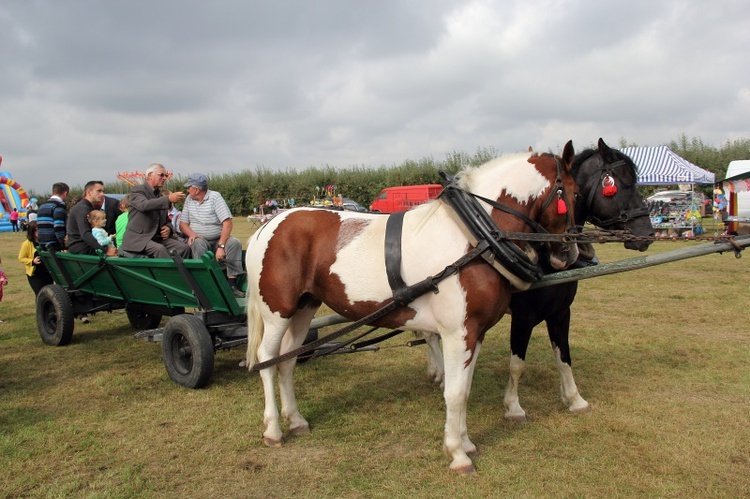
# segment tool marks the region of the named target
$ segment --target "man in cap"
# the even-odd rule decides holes
[[[183,206],[180,222],[180,230],[191,249],[193,258],[199,258],[208,251],[214,252],[216,259],[226,266],[228,279],[233,292],[236,297],[244,297],[244,293],[238,288],[237,278],[244,273],[242,266],[242,245],[240,241],[231,235],[233,225],[231,212],[221,194],[216,191],[209,190],[207,176],[201,173],[194,173],[189,176],[185,185],[188,195]]]

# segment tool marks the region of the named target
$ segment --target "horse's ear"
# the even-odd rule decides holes
[[[574,159],[575,153],[572,140],[569,140],[564,147],[562,158],[568,169],[569,169]]]
[[[601,137],[600,137],[598,141],[598,149],[599,151],[602,155],[606,154],[610,152],[610,147],[605,143]]]

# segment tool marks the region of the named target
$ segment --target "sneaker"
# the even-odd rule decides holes
[[[85,324],[91,323],[87,315],[84,315],[80,317],[81,322]]]
[[[235,286],[232,286],[231,288],[233,293],[235,297],[240,298],[244,298],[246,294]]]

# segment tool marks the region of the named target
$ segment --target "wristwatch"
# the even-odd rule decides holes
[[[218,244],[218,248],[225,249],[225,244]]]

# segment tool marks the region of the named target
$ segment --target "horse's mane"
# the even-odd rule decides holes
[[[521,152],[523,153],[509,154],[505,154],[492,159],[480,165],[476,166],[469,165],[465,166],[455,174],[455,179],[459,187],[466,189],[470,188],[472,183],[473,178],[480,174],[485,170],[496,167],[500,162],[507,161],[519,156],[528,157],[529,153],[527,152]],[[544,155],[550,155],[545,153]]]
[[[599,152],[597,149],[586,149],[575,156],[571,169],[574,176],[577,175],[579,169],[586,161]],[[610,149],[617,159],[625,161],[626,166],[628,167],[634,178],[636,178],[637,172],[636,166],[630,157],[623,153],[615,149]]]

